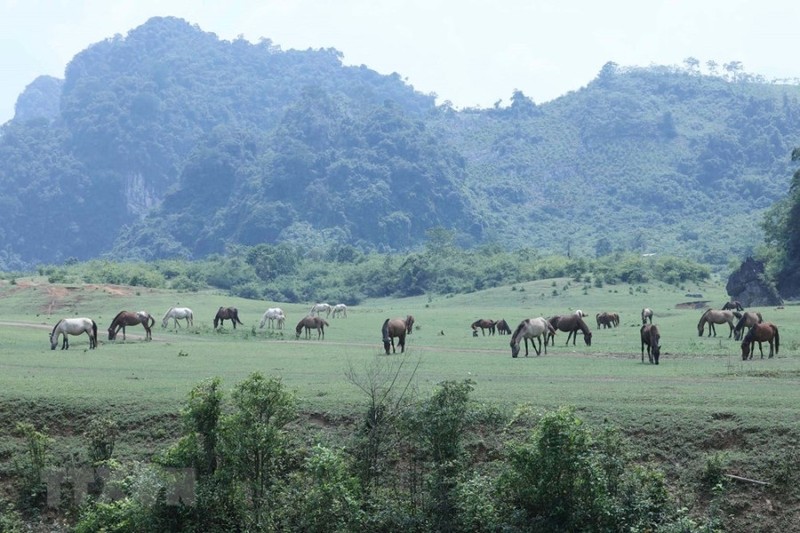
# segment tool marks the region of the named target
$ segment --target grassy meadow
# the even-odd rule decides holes
[[[702,310],[681,304],[706,301],[718,309],[727,299],[722,281],[678,287],[661,284],[595,286],[567,279],[543,280],[462,295],[373,300],[348,309],[348,318],[329,318],[324,340],[295,340],[294,326],[312,306],[239,299],[212,292],[180,293],[132,287],[50,285],[38,278],[20,278],[0,284],[0,426],[6,432],[18,420],[28,420],[63,438],[64,446],[76,445],[84,420],[101,413],[121,421],[120,453],[143,457],[177,434],[176,415],[192,387],[204,379],[219,375],[228,390],[255,370],[279,378],[296,393],[302,412],[335,420],[363,411],[364,394],[345,377],[349,369],[362,375],[375,365],[392,365],[404,359],[406,370],[418,366],[413,381],[424,396],[441,380],[473,380],[475,401],[509,411],[523,405],[538,412],[564,405],[576,406],[581,417],[593,422],[610,421],[634,438],[643,458],[667,463],[667,470],[698,469],[711,453],[726,452],[737,474],[763,480],[786,470],[798,456],[795,449],[800,411],[800,305],[757,309],[780,328],[781,346],[777,357],[742,361],[739,343],[728,337],[728,325],[717,326],[717,337],[698,336],[697,325]],[[473,336],[469,325],[478,318],[506,319],[513,330],[523,318],[567,313],[581,308],[593,333],[591,346],[586,346],[580,334],[576,345],[565,345],[566,334],[560,331],[546,355],[511,358],[508,336]],[[89,316],[98,322],[99,349],[88,350],[88,337],[71,337],[69,351],[51,350],[47,334],[60,317]],[[156,318],[152,342],[145,342],[142,326],[129,327],[127,341],[107,341],[107,329],[116,313],[124,309],[148,309]],[[380,331],[384,318],[414,314],[417,328],[407,339],[406,355],[384,355]],[[651,307],[662,334],[661,365],[641,363],[639,333],[641,308]],[[192,328],[161,328],[161,318],[170,305],[190,306],[196,317]],[[278,304],[285,309],[287,320],[283,332],[258,328],[263,311]],[[245,325],[234,330],[228,321],[216,332],[211,325],[218,306],[236,306]],[[597,330],[595,313],[612,310],[622,315],[619,328]],[[16,443],[0,436],[0,456],[7,466]]]

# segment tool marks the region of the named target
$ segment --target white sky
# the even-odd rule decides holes
[[[283,49],[335,48],[343,53],[345,64],[364,65],[385,75],[395,72],[421,92],[438,94],[438,103],[448,99],[457,107],[490,107],[500,99],[505,105],[516,88],[540,104],[590,83],[608,60],[623,66],[682,65],[685,58],[694,56],[703,65],[711,59],[720,64],[740,60],[746,72],[771,78],[800,78],[800,66],[793,63],[800,46],[800,1],[783,0],[248,0],[0,0],[0,125],[12,117],[17,96],[40,74],[63,78],[65,66],[73,56],[91,44],[117,34],[124,35],[153,16],[177,16],[227,41],[241,35],[254,43],[264,36]]]

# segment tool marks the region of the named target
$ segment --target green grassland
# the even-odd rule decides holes
[[[678,478],[681,471],[700,469],[711,453],[726,452],[733,474],[772,481],[797,463],[796,441],[800,435],[800,305],[757,309],[781,331],[780,353],[775,357],[742,361],[739,343],[728,337],[728,325],[717,326],[717,337],[698,336],[699,309],[680,305],[703,300],[718,308],[727,300],[721,281],[681,287],[658,284],[593,286],[585,281],[562,279],[537,281],[462,295],[373,300],[348,309],[348,318],[329,318],[324,340],[295,340],[294,325],[312,306],[239,299],[212,292],[178,293],[140,288],[97,286],[54,286],[34,277],[0,284],[0,427],[5,435],[17,420],[28,420],[59,436],[65,450],[76,443],[86,419],[97,414],[111,415],[121,422],[120,453],[143,458],[178,434],[177,414],[191,388],[203,379],[219,375],[228,389],[254,371],[280,378],[296,394],[303,413],[343,419],[362,410],[364,394],[346,378],[347,371],[366,372],[370,365],[407,361],[406,369],[419,365],[413,382],[424,396],[441,380],[474,380],[474,400],[508,410],[523,405],[541,411],[564,405],[576,406],[581,416],[592,422],[610,421],[632,437],[643,460],[657,460]],[[511,358],[508,336],[473,336],[469,324],[479,318],[506,319],[513,329],[523,318],[567,313],[581,308],[593,333],[592,345],[566,343],[566,334],[560,331],[546,355]],[[88,316],[98,321],[100,348],[88,350],[88,337],[71,337],[69,351],[51,350],[47,334],[60,317]],[[127,328],[127,341],[107,341],[107,330],[114,315],[121,309],[148,309],[157,319],[152,342],[145,342],[141,326]],[[405,356],[384,354],[380,331],[384,318],[414,314],[417,327],[408,338]],[[651,307],[662,333],[661,365],[641,363],[639,334],[641,308]],[[193,308],[196,319],[192,328],[161,328],[161,316],[175,304]],[[286,328],[282,332],[258,328],[262,313],[279,304],[287,314]],[[213,329],[212,322],[217,307],[236,306],[244,326]],[[759,499],[777,499],[764,488],[742,486],[741,505],[756,506]],[[597,330],[594,317],[598,311],[616,311],[622,316],[619,328]],[[16,441],[0,436],[0,457],[7,470]],[[783,494],[783,513],[796,513],[796,494]]]

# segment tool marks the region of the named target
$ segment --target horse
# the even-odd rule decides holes
[[[488,328],[490,335],[494,335],[496,330],[496,322],[490,319],[479,319],[472,323],[471,327],[473,331],[473,336],[477,336],[477,331],[479,327],[481,329],[481,333],[485,336],[485,330]]]
[[[525,319],[520,323],[512,335],[510,343],[512,354],[512,358],[516,358],[520,350],[520,339],[524,339],[526,352],[524,356],[528,357],[529,353],[528,346],[528,339],[531,339],[531,344],[538,357],[541,353],[542,349],[542,341],[541,337],[545,336],[544,351],[546,355],[548,336],[555,333],[552,325],[542,317]],[[537,339],[539,344],[538,350],[536,344]]]
[[[305,328],[305,338],[310,339],[312,329],[316,329],[318,333],[318,340],[320,339],[324,340],[324,330],[325,326],[329,326],[329,323],[324,319],[318,316],[314,316],[308,315],[299,321],[296,327],[296,339],[299,339],[303,328]]]
[[[177,320],[186,320],[186,327],[193,326],[193,313],[190,308],[182,307],[171,307],[165,314],[162,319],[162,328],[166,328],[168,324],[169,318],[173,319],[176,330],[180,325]]]
[[[401,349],[401,353],[404,353],[405,341],[406,336],[411,334],[414,321],[413,315],[408,315],[405,319],[401,318],[386,319],[382,326],[382,337],[385,351],[388,356],[392,348],[392,353],[396,353],[394,338],[398,338],[398,343]]]
[[[93,349],[97,347],[97,325],[95,321],[89,318],[67,318],[59,320],[55,325],[49,335],[51,346],[51,350],[55,350],[58,343],[59,336],[63,334],[62,350],[69,349],[68,335],[81,335],[86,332],[89,337],[89,348]]]
[[[599,330],[601,327],[607,328],[611,328],[619,326],[619,314],[612,312],[601,312],[596,315],[597,327]]]
[[[326,312],[326,319],[331,315],[332,307],[327,303],[317,303],[312,306],[309,312],[309,316],[314,316],[315,314],[319,317],[322,312]]]
[[[708,336],[710,337],[712,333],[716,338],[716,333],[715,324],[722,324],[727,323],[730,328],[729,339],[733,336],[734,325],[733,321],[735,316],[733,311],[727,310],[723,310],[707,309],[701,317],[697,327],[699,336],[703,336],[706,322],[708,325]]]
[[[505,320],[506,319],[499,319],[496,323],[496,327],[498,334],[511,334],[512,332],[508,324]]]
[[[768,322],[762,322],[754,325],[744,337],[741,344],[743,360],[751,359],[754,351],[754,343],[758,342],[762,360],[764,356],[762,346],[763,341],[769,342],[770,349],[769,354],[770,359],[779,352],[779,344],[780,340],[777,326]]]
[[[332,314],[333,318],[335,318],[340,315],[344,318],[347,318],[347,307],[344,303],[340,303],[333,306],[332,310]]]
[[[652,325],[653,313],[652,309],[648,308],[643,308],[641,314],[642,319],[642,323],[643,325],[647,323],[649,318],[649,321]]]
[[[549,338],[553,338],[556,330],[558,330],[569,333],[567,338],[566,345],[572,337],[573,342],[573,347],[576,343],[577,335],[577,331],[580,329],[584,336],[584,340],[587,346],[591,346],[591,341],[592,333],[580,314],[578,312],[549,318],[549,323],[553,326],[554,332]]]
[[[123,340],[126,340],[126,326],[131,326],[140,324],[144,327],[146,335],[145,340],[152,340],[152,327],[155,323],[155,319],[146,311],[139,311],[135,312],[122,310],[116,315],[108,329],[108,340],[115,340],[120,329],[122,330],[123,336]]]
[[[660,349],[660,334],[657,325],[651,324],[642,325],[640,330],[641,346],[641,361],[644,362],[644,356],[645,346],[647,346],[647,356],[648,354],[649,363],[659,365]]]
[[[732,300],[734,301],[729,301],[725,303],[722,307],[723,310],[730,310],[743,311],[744,309],[741,303],[738,301]]]
[[[220,307],[215,316],[213,323],[216,330],[218,324],[224,326],[224,320],[231,320],[234,330],[237,324],[244,325],[240,320],[238,314],[238,309],[234,307]]]
[[[269,321],[269,328],[274,328],[277,321],[277,329],[282,329],[285,321],[285,316],[283,310],[280,308],[269,308],[263,315],[260,324],[259,328],[263,328]]]
[[[763,322],[763,318],[760,312],[755,312],[749,311],[743,313],[734,327],[734,340],[739,341],[742,339],[744,327],[749,329],[756,324]]]

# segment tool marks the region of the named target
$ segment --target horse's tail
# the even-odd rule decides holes
[[[778,355],[780,340],[779,331],[777,326],[773,325],[772,328],[774,332],[775,342],[775,355]]]
[[[148,313],[145,320],[145,324],[147,324],[149,328],[153,328],[156,322],[156,321],[154,317]]]
[[[90,343],[90,347],[92,347],[96,348],[98,344],[97,330],[98,328],[96,323],[93,319],[91,320],[92,324],[92,335],[93,347],[91,341]]]

